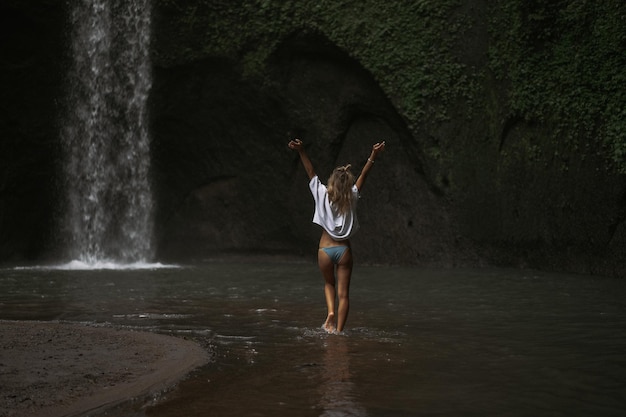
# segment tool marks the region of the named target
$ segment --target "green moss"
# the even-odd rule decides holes
[[[562,0],[545,4],[539,1],[510,0],[494,3],[490,12],[493,43],[490,52],[490,67],[499,78],[510,82],[509,111],[527,120],[537,121],[552,127],[552,133],[544,139],[557,142],[574,153],[601,153],[607,157],[607,168],[626,174],[626,97],[624,93],[626,58],[626,3],[620,0],[609,0],[598,3],[581,0]]]
[[[362,64],[375,78],[411,128],[426,124],[437,125],[453,116],[469,118],[486,110],[483,89],[486,77],[485,68],[468,68],[462,63],[459,39],[470,34],[473,23],[464,11],[469,3],[458,0],[381,1],[367,0],[328,0],[306,1],[254,0],[213,1],[203,0],[156,0],[156,6],[167,19],[162,21],[156,56],[165,65],[218,56],[240,63],[242,76],[262,81],[269,57],[279,43],[292,33],[305,30],[319,31]],[[607,169],[626,173],[626,71],[626,1],[608,0],[599,3],[586,0],[556,0],[548,3],[538,0],[498,0],[486,2],[489,30],[488,68],[508,91],[506,102],[497,101],[496,105],[510,115],[545,125],[551,132],[543,140],[561,143],[560,148],[581,154],[600,153],[607,158]],[[448,153],[454,139],[441,138],[452,142],[441,144],[441,153]],[[459,108],[463,109],[452,114],[451,108]]]
[[[447,107],[452,100],[467,93],[468,85],[463,66],[453,55],[454,42],[463,24],[464,17],[453,13],[459,5],[459,0],[425,0],[414,2],[395,1],[387,2],[367,0],[338,2],[334,0],[307,1],[241,0],[230,3],[205,1],[185,2],[181,0],[157,0],[157,7],[174,20],[166,35],[172,43],[160,42],[161,48],[156,54],[164,64],[189,61],[204,56],[222,56],[243,62],[242,75],[252,78],[263,76],[267,59],[283,39],[293,33],[304,30],[317,30],[361,63],[377,79],[381,86],[410,124],[421,123],[426,115],[428,120],[439,121],[448,119]],[[177,49],[174,45],[185,45],[187,49]]]

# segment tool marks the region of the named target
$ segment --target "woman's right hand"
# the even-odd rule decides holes
[[[383,141],[373,145],[372,152],[372,156],[374,156],[374,157],[379,153],[383,151],[384,151],[385,145],[385,141]]]

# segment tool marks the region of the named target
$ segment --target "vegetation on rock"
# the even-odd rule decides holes
[[[261,78],[268,58],[279,43],[292,34],[301,31],[318,31],[358,61],[372,74],[411,127],[449,120],[451,106],[460,102],[467,117],[474,115],[484,93],[480,87],[489,71],[502,81],[508,92],[506,105],[509,116],[549,124],[551,132],[543,139],[563,142],[577,154],[602,153],[607,159],[607,168],[626,173],[626,93],[623,88],[626,80],[626,3],[620,0],[608,0],[598,4],[584,0],[563,0],[547,3],[539,1],[503,0],[475,5],[487,9],[486,16],[474,16],[472,7],[459,0],[423,0],[412,2],[367,0],[338,2],[332,0],[304,1],[242,0],[233,2],[205,1],[158,0],[157,4],[171,21],[162,23],[169,29],[162,32],[156,55],[164,65],[190,61],[207,56],[222,56],[241,62],[242,76]],[[469,66],[461,56],[466,51],[459,51],[459,40],[470,35],[475,26],[488,26],[488,67]],[[427,150],[432,158],[439,158],[443,151],[436,146]]]
[[[563,0],[551,2],[509,0],[495,2],[490,13],[490,26],[493,43],[490,49],[490,67],[499,79],[509,82],[509,112],[522,118],[548,124],[554,130],[544,139],[565,143],[574,152],[583,156],[599,152],[608,157],[607,167],[621,173],[626,173],[626,76],[626,3],[619,0],[609,0],[598,3],[585,0]]]

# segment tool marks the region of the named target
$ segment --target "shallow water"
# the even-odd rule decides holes
[[[393,267],[355,267],[351,290],[351,310],[345,335],[328,335],[320,329],[325,316],[321,277],[314,264],[215,263],[206,265],[136,270],[104,270],[0,269],[0,319],[55,320],[96,323],[177,335],[196,340],[213,354],[211,363],[201,368],[155,402],[140,398],[106,414],[119,416],[507,416],[622,416],[626,411],[626,281],[614,279],[510,270],[435,270]]]

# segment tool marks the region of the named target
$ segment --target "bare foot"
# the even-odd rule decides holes
[[[334,333],[336,330],[336,326],[335,322],[334,313],[329,313],[325,322],[322,327],[329,333]]]

